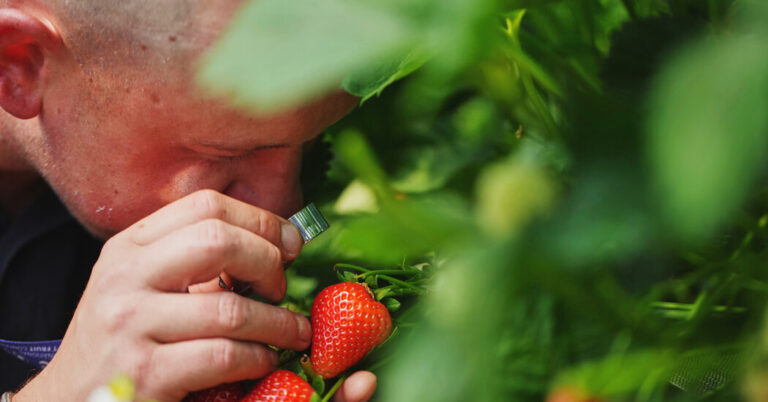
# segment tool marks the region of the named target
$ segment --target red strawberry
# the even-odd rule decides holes
[[[240,384],[236,383],[231,383],[229,384],[222,384],[218,386],[190,393],[184,398],[182,402],[235,402],[240,401],[245,394]]]
[[[309,384],[296,374],[287,370],[277,370],[261,380],[241,402],[309,402],[314,394],[314,390]]]
[[[391,318],[386,307],[375,300],[371,291],[364,284],[345,282],[327,287],[320,292],[314,301],[311,312],[313,334],[311,356],[312,366],[317,374],[324,378],[331,378],[355,364],[376,346],[382,343],[389,336],[392,326]]]

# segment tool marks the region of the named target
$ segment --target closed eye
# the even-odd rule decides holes
[[[236,151],[220,148],[216,148],[212,156],[218,159],[231,162],[236,161],[247,158],[251,156],[255,153],[261,151],[272,149],[287,148],[289,145],[281,144],[277,144],[273,145],[269,145],[256,147],[245,151]]]

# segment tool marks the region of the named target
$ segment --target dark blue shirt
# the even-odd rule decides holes
[[[101,248],[102,242],[91,235],[73,218],[51,190],[47,189],[21,215],[12,221],[0,215],[0,339],[23,341],[36,341],[61,339],[65,333]],[[34,368],[0,349],[0,392],[19,389],[35,372]]]

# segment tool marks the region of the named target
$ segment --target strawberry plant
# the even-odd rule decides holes
[[[412,303],[415,296],[425,294],[425,283],[429,277],[429,270],[424,267],[404,266],[396,268],[378,269],[343,263],[334,266],[338,283],[325,287],[313,297],[311,292],[300,297],[291,290],[283,306],[310,314],[313,334],[311,346],[311,356],[287,350],[280,351],[282,371],[295,372],[309,381],[316,392],[326,400],[330,398],[353,369],[376,369],[387,362],[379,347],[397,335],[399,325],[413,325],[400,310],[403,301],[407,304]],[[333,380],[333,386],[327,387],[326,380]]]
[[[279,350],[281,368],[262,379],[236,384],[225,384],[189,394],[183,402],[270,401],[314,401],[318,402],[330,400],[353,368],[374,369],[386,360],[379,357],[370,358],[369,353],[396,334],[390,310],[398,319],[401,302],[395,298],[410,298],[424,293],[424,283],[428,278],[429,270],[422,267],[406,266],[388,269],[374,269],[339,262],[334,268],[339,282],[324,288],[315,297],[305,291],[299,298],[294,289],[290,289],[288,297],[282,303],[285,307],[301,312],[311,311],[312,331],[311,358],[305,354],[288,350]],[[325,380],[333,380],[333,385],[327,388]],[[292,283],[300,282],[301,278],[293,277]],[[408,325],[407,319],[400,322]],[[246,396],[243,390],[249,390]]]
[[[348,1],[262,0],[247,2],[227,35],[200,68],[200,83],[215,94],[231,96],[234,104],[262,111],[287,107],[339,88],[360,97],[360,106],[326,132],[305,157],[305,197],[319,205],[332,227],[306,247],[288,271],[286,307],[309,316],[316,295],[340,282],[365,283],[391,314],[393,335],[353,366],[372,370],[380,377],[376,399],[400,401],[595,399],[602,401],[761,401],[766,394],[766,304],[768,300],[768,177],[766,171],[768,144],[768,39],[766,3],[752,0],[476,0]],[[338,386],[346,371],[318,369],[333,385],[301,368],[302,353],[282,351],[281,366],[304,376],[322,398]],[[273,21],[291,21],[290,29],[277,27]],[[311,362],[320,362],[313,345]]]

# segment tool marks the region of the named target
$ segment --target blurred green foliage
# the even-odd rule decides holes
[[[384,269],[411,264],[429,268],[428,295],[386,300],[398,309],[399,335],[367,359],[380,375],[378,401],[542,401],[554,388],[573,388],[609,401],[768,400],[768,334],[763,325],[768,284],[768,178],[766,171],[768,136],[768,3],[755,0],[260,0],[249,2],[201,72],[201,82],[215,92],[231,95],[237,104],[261,111],[286,107],[340,87],[360,97],[362,106],[327,131],[321,143],[334,149],[327,174],[315,180],[311,197],[327,213],[332,229],[309,245],[290,271],[289,295],[305,299],[319,286],[337,280],[332,265],[343,261]]]

